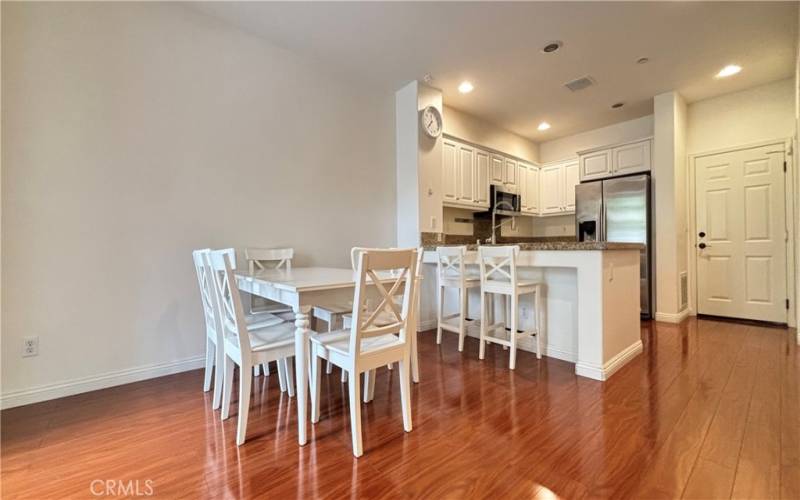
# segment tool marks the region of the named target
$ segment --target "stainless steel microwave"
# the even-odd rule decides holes
[[[502,186],[492,184],[490,187],[490,211],[494,211],[498,213],[505,212],[521,212],[521,200],[520,195],[504,191],[501,190]]]

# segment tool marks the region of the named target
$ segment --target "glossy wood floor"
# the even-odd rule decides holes
[[[220,422],[218,413],[210,410],[210,395],[201,392],[202,372],[195,371],[2,412],[2,498],[35,498],[90,497],[91,480],[151,481],[154,495],[166,498],[224,497],[228,498],[397,497],[456,498],[478,497],[605,498],[800,498],[800,353],[787,330],[691,319],[680,326],[645,323],[641,329],[646,351],[604,384],[575,376],[572,364],[521,353],[515,374],[507,369],[508,354],[498,346],[487,347],[487,361],[477,360],[477,340],[468,339],[464,355],[457,353],[455,335],[447,335],[443,346],[435,346],[434,334],[421,334],[422,382],[413,388],[413,433],[403,433],[397,374],[383,369],[378,378],[375,402],[363,407],[365,455],[356,461],[351,454],[346,394],[337,371],[325,381],[321,423],[312,427],[310,445],[297,447],[295,401],[278,392],[276,376],[257,379],[246,444],[237,448],[234,442],[236,419]]]

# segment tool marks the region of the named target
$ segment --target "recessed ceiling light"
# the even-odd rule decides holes
[[[624,106],[624,103],[622,102],[617,102],[619,103],[614,103],[611,107],[611,108],[616,109],[620,108]]]
[[[642,58],[637,59],[636,63],[639,64],[645,64],[649,62],[649,58],[645,57],[640,57]]]
[[[553,42],[548,42],[542,49],[543,54],[544,53],[553,53],[559,50],[563,45],[564,44],[560,41],[551,41]]]
[[[459,93],[465,94],[469,93],[473,91],[474,87],[472,83],[468,81],[464,81],[459,84],[458,89]]]
[[[718,78],[722,78],[734,75],[740,72],[742,69],[739,65],[728,65],[721,70],[716,76]]]
[[[545,122],[541,122],[538,126],[537,128],[539,131],[543,131],[547,130],[551,128],[551,126],[549,123]]]

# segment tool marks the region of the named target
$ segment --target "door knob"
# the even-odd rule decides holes
[[[701,244],[700,242],[698,246],[700,249],[704,249],[708,246],[706,244],[701,242]]]
[[[702,238],[706,236],[706,233],[704,231],[700,231],[699,234],[698,234],[700,238]]]

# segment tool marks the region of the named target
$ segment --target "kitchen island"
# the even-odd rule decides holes
[[[640,332],[640,279],[639,270],[641,245],[629,243],[555,241],[551,242],[516,243],[522,248],[517,262],[520,278],[533,279],[545,284],[544,330],[542,334],[543,355],[549,356],[575,363],[576,375],[604,381],[642,351]],[[427,246],[424,258],[426,279],[423,287],[420,326],[424,328],[436,328],[436,264],[435,246]],[[520,305],[522,327],[528,329],[534,320],[532,304],[523,295]],[[480,309],[479,291],[475,289],[469,299],[470,318],[478,318]],[[467,264],[477,265],[477,245],[468,245]],[[520,349],[534,351],[535,342],[520,342]],[[454,307],[455,295],[445,297],[446,308]],[[469,329],[468,334],[475,337],[479,335],[477,325]]]

